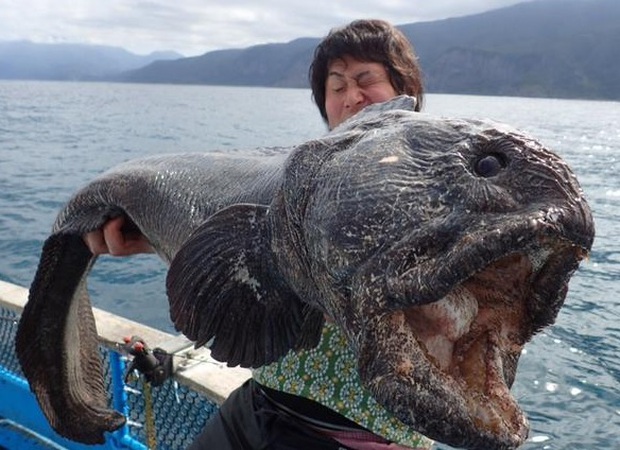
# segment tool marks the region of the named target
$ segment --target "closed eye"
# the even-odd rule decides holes
[[[356,81],[359,87],[366,87],[382,81],[386,78],[378,74],[371,71],[367,71],[360,74],[356,77]]]

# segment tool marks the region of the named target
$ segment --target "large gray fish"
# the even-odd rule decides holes
[[[170,267],[166,280],[174,326],[201,346],[209,341],[214,357],[233,365],[256,367],[276,360],[289,350],[316,346],[326,314],[342,329],[358,359],[360,379],[375,399],[411,428],[448,445],[473,449],[514,449],[523,443],[529,433],[526,417],[510,393],[522,348],[536,332],[553,323],[564,301],[570,277],[591,248],[595,231],[591,212],[576,179],[565,163],[539,142],[510,127],[487,121],[436,118],[412,111],[413,100],[401,97],[385,104],[372,106],[319,140],[311,141],[281,155],[242,157],[207,154],[191,154],[135,160],[110,171],[80,190],[62,211],[46,244],[18,330],[17,351],[25,374],[52,426],[62,435],[86,443],[102,442],[105,433],[121,426],[125,418],[107,406],[94,323],[85,283],[94,259],[80,236],[99,227],[111,217],[123,215],[145,235]]]

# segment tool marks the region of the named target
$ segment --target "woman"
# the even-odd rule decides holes
[[[397,29],[385,21],[377,20],[357,20],[344,27],[332,30],[316,48],[309,73],[309,77],[314,100],[318,107],[321,115],[331,129],[350,117],[369,104],[386,101],[397,95],[406,94],[417,98],[416,111],[420,111],[423,100],[423,88],[420,69],[412,46],[405,36]]]
[[[255,370],[254,377],[231,395],[189,449],[361,449],[430,449],[431,442],[391,416],[362,387],[356,371],[356,362],[342,335],[335,326],[329,323],[325,326],[319,347],[308,351],[292,352],[274,364]],[[329,129],[333,129],[368,105],[388,100],[404,93],[417,98],[416,111],[421,109],[423,94],[420,69],[412,46],[402,33],[384,20],[359,20],[330,32],[316,48],[309,75],[314,100]],[[153,251],[143,235],[123,233],[123,218],[108,221],[102,231],[90,233],[84,238],[94,254],[109,253],[117,256]]]

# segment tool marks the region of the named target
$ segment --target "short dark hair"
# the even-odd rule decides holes
[[[415,110],[420,112],[423,101],[423,90],[422,75],[413,46],[402,32],[386,21],[374,19],[354,21],[343,27],[332,29],[316,48],[309,72],[309,78],[313,98],[324,120],[328,120],[325,105],[326,96],[325,89],[329,65],[335,60],[348,56],[361,61],[382,63],[385,67],[393,87],[399,95],[405,94],[415,96],[417,100]]]

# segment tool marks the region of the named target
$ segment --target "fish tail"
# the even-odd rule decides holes
[[[112,431],[122,426],[126,420],[121,414],[108,408],[108,404],[95,321],[87,290],[86,279],[96,258],[89,250],[80,235],[56,233],[50,236],[44,244],[41,257],[18,328],[16,338],[16,352],[25,376],[51,426],[61,435],[71,439],[90,444],[103,443],[105,439],[103,431]]]

